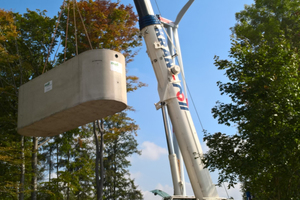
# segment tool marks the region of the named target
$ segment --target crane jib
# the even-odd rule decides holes
[[[150,0],[134,0],[139,15],[139,19],[141,34],[144,38],[147,46],[147,52],[151,61],[158,83],[158,90],[160,98],[161,107],[156,104],[157,109],[162,108],[165,116],[164,104],[166,105],[168,114],[172,124],[176,140],[180,148],[181,153],[184,160],[187,172],[189,176],[195,197],[191,197],[194,199],[205,200],[220,200],[219,196],[209,174],[208,170],[203,168],[203,164],[199,155],[202,155],[202,150],[196,130],[194,126],[188,106],[188,101],[179,80],[179,74],[182,67],[182,62],[180,53],[180,49],[177,30],[177,26],[184,13],[194,0],[190,0],[179,13],[174,26],[165,22],[166,28],[171,27],[175,29],[166,32],[162,26],[161,22],[154,13]],[[174,196],[170,197],[174,199],[185,192],[184,191],[180,191],[182,187],[178,170],[172,170],[177,164],[175,158],[172,162],[170,158],[171,167],[174,189]],[[176,46],[178,57],[178,67],[173,59],[173,47]],[[189,199],[191,198],[183,197],[179,199]],[[181,75],[184,81],[184,74]],[[173,43],[174,39],[175,46]]]
[[[162,29],[157,26],[155,26],[154,31],[155,29],[156,36],[161,46],[161,49],[164,53],[164,58],[167,68],[171,68],[174,65],[173,60],[170,53],[169,48],[167,45],[167,44],[164,32],[163,33]],[[181,110],[189,110],[187,102],[182,89],[181,85],[178,83],[172,83],[173,86],[176,91],[176,96]],[[174,75],[173,74],[173,79],[176,79]]]

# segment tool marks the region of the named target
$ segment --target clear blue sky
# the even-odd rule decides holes
[[[214,65],[213,57],[217,55],[223,58],[227,58],[230,47],[230,28],[236,23],[235,18],[235,13],[243,9],[245,4],[252,4],[254,0],[196,0],[186,14],[180,23],[179,30],[179,34],[186,79],[204,127],[209,132],[224,132],[230,134],[236,131],[234,127],[228,127],[218,124],[216,119],[212,117],[211,110],[214,106],[216,101],[229,102],[229,97],[221,96],[216,81],[227,81],[223,71],[218,71]],[[141,81],[147,83],[148,86],[128,95],[128,104],[135,107],[136,112],[130,114],[131,117],[135,119],[140,128],[137,139],[139,143],[139,148],[143,151],[142,156],[134,156],[131,158],[132,164],[130,171],[142,191],[144,192],[146,200],[155,199],[161,199],[146,192],[156,188],[162,189],[172,194],[172,185],[168,161],[164,131],[161,111],[156,111],[154,104],[159,101],[156,79],[149,59],[147,54],[145,44],[132,62],[127,65],[128,73],[140,77]],[[26,8],[32,10],[39,9],[48,11],[48,15],[52,16],[58,13],[63,0],[9,0],[7,1],[1,0],[0,8],[17,12],[22,13],[26,12]],[[175,21],[176,15],[188,0],[157,0],[162,16]],[[202,145],[202,139],[203,135],[193,107],[191,107],[191,112]],[[243,199],[237,190],[232,190],[228,193],[237,200]],[[154,0],[151,0],[155,13],[159,14]],[[120,0],[124,4],[133,4],[133,0]],[[212,174],[213,182],[217,183],[217,174]],[[219,190],[220,195],[227,196],[223,188]],[[204,150],[208,148],[203,146]]]

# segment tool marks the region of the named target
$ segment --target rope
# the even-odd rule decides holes
[[[167,36],[167,37],[171,43],[173,47],[175,50],[175,55],[177,52],[176,46],[173,44],[173,42],[165,29],[163,25],[162,26],[162,27],[164,31]],[[161,13],[161,12],[158,5],[157,0],[155,0],[156,5],[159,12],[159,15],[162,16]]]
[[[58,46],[56,52],[54,56],[53,64],[54,62],[55,64],[57,54],[60,47],[60,45],[59,45]],[[62,40],[61,36],[60,39],[59,43],[60,44]]]
[[[162,27],[164,31],[167,36],[168,40],[171,42],[172,46],[173,47],[175,51],[175,56],[177,53],[178,52],[176,47],[170,37],[163,25],[162,26]],[[172,54],[172,56],[173,56],[173,55]]]
[[[68,3],[68,12],[67,19],[66,34],[65,42],[64,57],[64,63],[66,59],[66,53],[67,45],[68,31],[69,17],[69,9],[70,3]]]
[[[47,66],[49,55],[50,57],[50,52],[51,52],[55,37],[56,33],[60,20],[63,9],[63,8],[62,6],[59,16],[55,29],[52,39],[49,50],[48,51],[47,60],[46,58],[45,64],[43,69],[42,74],[45,72],[46,64]],[[63,1],[63,5],[65,4],[65,0]]]
[[[90,39],[88,33],[86,29],[86,27],[83,20],[82,16],[78,7],[77,2],[76,5],[80,18],[84,28],[88,41],[91,49],[93,49],[93,47],[92,47]],[[76,3],[76,0],[75,1]]]
[[[157,1],[155,0],[156,5],[160,15],[161,15],[161,14]]]
[[[182,79],[184,79],[186,83],[187,89],[190,96],[190,98],[192,101],[193,106],[195,110],[198,120],[201,126],[203,133],[205,130],[202,124],[200,117],[198,113],[198,111],[195,105],[192,95],[190,91],[187,83],[183,74],[181,72]]]
[[[190,98],[192,101],[193,106],[196,112],[197,117],[200,124],[203,132],[205,131],[205,130],[202,124],[200,117],[198,113],[198,111],[196,107],[193,99],[190,91],[187,82],[186,84],[188,91],[188,92],[190,96]]]
[[[77,38],[77,32],[76,19],[75,8],[76,0],[73,0],[73,12],[74,18],[75,32],[75,37],[76,51],[76,55],[78,55],[78,51]]]
[[[228,191],[227,190],[223,181],[223,185],[227,195],[228,200],[229,198]]]

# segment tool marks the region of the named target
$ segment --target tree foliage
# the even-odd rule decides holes
[[[46,17],[46,11],[28,11],[23,14],[0,10],[0,133],[1,137],[0,148],[0,199],[17,199],[20,194],[19,199],[95,199],[95,173],[94,169],[95,149],[91,140],[92,133],[90,125],[80,127],[62,134],[49,140],[41,138],[34,139],[18,135],[16,130],[17,124],[18,90],[21,85],[42,74],[49,51],[52,56],[46,66],[46,71],[65,61],[64,52],[59,52],[56,62],[51,60],[55,57],[54,47],[50,52],[51,43],[56,24],[57,17]],[[138,35],[139,31],[135,26],[138,17],[132,12],[132,7],[108,1],[93,1],[80,1],[75,8],[78,49],[79,53],[90,49],[88,39],[79,15],[79,10],[87,30],[93,48],[109,48],[124,53],[127,62],[131,61],[137,52],[135,48],[141,45]],[[132,180],[128,176],[127,168],[131,163],[125,158],[137,152],[137,144],[134,136],[138,127],[133,120],[127,117],[125,111],[107,119],[106,123],[114,125],[107,129],[106,138],[117,137],[119,142],[108,138],[105,144],[108,148],[113,142],[120,151],[108,155],[116,157],[124,156],[118,166],[124,168],[118,169],[122,174],[107,176],[107,180],[111,180],[115,176],[122,185],[119,189],[131,199],[142,199],[141,194]],[[72,58],[76,53],[75,40],[73,4],[69,3],[69,26],[66,50],[66,59]],[[63,7],[63,13],[53,46],[58,45],[58,39],[61,38],[63,47],[67,35],[66,30],[68,11],[68,3]],[[135,76],[127,76],[128,93],[145,85]],[[22,174],[23,164],[25,169],[24,182],[19,178]],[[31,159],[37,155],[38,163],[33,158],[31,166]],[[109,168],[109,160],[105,164]],[[34,186],[37,179],[37,188]]]
[[[45,16],[45,11],[40,12],[28,11],[23,15],[2,10],[0,12],[0,31],[0,88],[0,132],[2,140],[0,146],[1,150],[0,155],[10,155],[11,159],[2,160],[0,167],[6,170],[1,170],[1,192],[6,199],[8,194],[10,199],[15,199],[20,191],[24,192],[28,194],[30,190],[30,179],[34,176],[31,172],[30,157],[34,154],[31,150],[31,138],[24,138],[16,133],[17,122],[18,98],[18,91],[20,86],[41,73],[45,60],[44,53],[50,45],[44,44],[40,40],[47,40],[47,38],[51,38],[51,34],[53,30],[52,25],[55,21],[55,18],[51,19]],[[44,28],[42,37],[38,32],[40,28]],[[20,180],[22,175],[26,177],[26,182]],[[23,169],[28,170],[25,176]],[[49,63],[48,67],[52,66]]]
[[[126,63],[130,62],[137,52],[135,48],[142,44],[138,36],[139,31],[135,26],[137,21],[137,17],[132,10],[132,6],[125,6],[119,3],[113,3],[109,1],[101,1],[81,0],[75,5],[71,2],[65,7],[60,24],[60,29],[62,40],[62,44],[66,53],[59,54],[59,63],[76,55],[76,41],[78,48],[78,53],[92,49],[100,49],[105,48],[121,52],[126,58]],[[134,184],[133,180],[127,177],[128,173],[127,169],[130,163],[127,159],[131,154],[138,153],[137,144],[133,134],[135,134],[138,127],[132,119],[128,118],[126,112],[114,115],[105,119],[104,155],[105,162],[104,163],[105,176],[104,181],[104,198],[109,199],[119,199],[131,194],[136,199],[141,199],[142,195]],[[127,92],[131,92],[146,85],[140,81],[138,77],[134,76],[127,76]],[[99,163],[99,152],[96,146],[95,153],[96,157],[95,161]],[[101,142],[99,134],[95,139],[97,144]],[[120,150],[111,152],[111,145],[116,149]],[[95,188],[100,191],[99,186],[95,183]],[[119,164],[117,164],[116,158],[123,158],[118,160]],[[70,33],[67,35],[67,26]],[[113,179],[114,183],[108,183]],[[96,168],[100,166],[96,163]],[[74,22],[74,14],[76,18]],[[67,38],[67,43],[64,42]]]
[[[133,11],[132,6],[128,5],[126,6],[119,3],[115,3],[105,0],[104,1],[98,0],[94,1],[90,0],[80,0],[75,6],[70,2],[65,8],[62,17],[60,25],[62,44],[65,48],[65,40],[67,36],[66,57],[67,59],[75,56],[76,48],[76,42],[75,33],[77,38],[78,53],[91,49],[88,39],[90,39],[90,42],[93,49],[110,49],[123,53],[128,63],[137,54],[135,48],[141,45],[141,41],[138,36],[139,34],[139,29],[135,27],[137,21],[137,17]],[[61,53],[60,56],[60,60],[63,60],[65,54]],[[75,25],[76,23],[77,35],[75,31]],[[66,31],[68,26],[68,35]],[[74,6],[76,8],[74,13]],[[78,9],[81,13],[77,12]],[[76,19],[74,20],[74,14]]]
[[[104,122],[104,126],[106,127],[106,132],[104,140],[105,141],[104,158],[105,177],[104,180],[104,195],[105,199],[126,199],[139,200],[143,199],[141,192],[137,188],[134,183],[132,179],[128,178],[130,174],[127,169],[130,165],[130,161],[128,159],[132,154],[136,153],[140,153],[137,149],[137,142],[134,137],[138,128],[133,119],[129,118],[125,112],[122,112],[106,118]]]
[[[300,14],[299,2],[290,0],[256,0],[254,5],[246,6],[244,10],[236,14],[237,24],[233,27],[232,46],[229,53],[230,60],[223,60],[216,56],[215,63],[219,70],[225,70],[225,74],[230,81],[226,83],[218,82],[221,93],[229,96],[233,102],[224,104],[220,102],[212,109],[213,115],[222,124],[229,126],[233,125],[237,127],[237,133],[228,135],[220,132],[212,134],[206,134],[204,139],[211,150],[204,157],[205,165],[213,170],[220,169],[219,184],[227,180],[232,186],[239,181],[243,182],[244,191],[249,191],[258,199],[298,199],[300,195],[298,187],[300,183],[300,126],[299,122],[300,116],[300,85],[299,68],[300,64],[298,48],[299,48],[300,28],[299,24]]]

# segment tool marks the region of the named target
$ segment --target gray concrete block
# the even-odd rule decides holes
[[[123,110],[127,107],[126,76],[124,56],[118,52],[105,49],[97,49],[84,52],[21,86],[19,92],[18,123],[18,133],[27,136],[53,136],[75,128],[98,119],[114,114]]]

